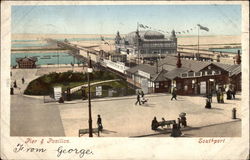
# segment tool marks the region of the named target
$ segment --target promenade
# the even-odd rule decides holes
[[[201,96],[178,96],[176,100],[171,101],[171,94],[156,94],[144,95],[149,99],[148,103],[141,105],[135,105],[136,100],[136,96],[130,96],[113,98],[93,99],[92,102],[92,112],[93,128],[96,128],[97,114],[101,115],[104,128],[104,132],[101,133],[101,137],[133,137],[156,136],[169,136],[169,130],[164,130],[157,132],[151,130],[151,122],[155,115],[160,122],[163,116],[166,120],[177,120],[179,113],[183,112],[187,112],[187,122],[188,126],[187,130],[194,131],[191,135],[200,137],[209,136],[240,136],[241,132],[239,128],[241,115],[241,95],[238,93],[235,100],[225,100],[225,104],[217,104],[215,96],[213,98],[212,109],[205,109],[205,98]],[[22,94],[24,88],[25,88],[29,81],[36,77],[36,70],[29,70],[29,77],[26,77],[26,83],[21,85],[19,79],[18,82],[20,89],[15,95],[11,96],[11,135],[18,136],[63,136],[78,137],[78,133],[79,129],[88,129],[88,101],[84,100],[66,101],[63,105],[56,102],[50,103],[44,103],[42,97],[38,96],[27,96]],[[237,127],[229,127],[223,131],[220,128],[225,125],[235,121],[240,121],[236,123],[232,123]],[[232,110],[235,106],[237,110],[237,120],[232,120]],[[14,72],[13,73],[13,79],[17,76],[24,75],[25,71]],[[212,131],[208,132],[209,129],[201,129],[210,125],[214,126]],[[158,134],[167,132],[165,134]],[[88,136],[87,134],[82,136]],[[198,130],[197,128],[202,128]]]
[[[210,125],[218,124],[235,121],[231,119],[232,113],[231,111],[234,106],[237,110],[237,118],[241,118],[240,95],[238,95],[236,100],[225,101],[225,104],[219,104],[215,101],[215,96],[212,105],[212,109],[205,109],[205,98],[196,96],[179,96],[177,101],[171,101],[171,94],[153,94],[151,95],[145,95],[149,100],[147,104],[141,105],[135,105],[136,96],[131,96],[119,98],[114,98],[96,99],[92,101],[92,108],[93,128],[97,128],[96,122],[98,113],[101,115],[105,131],[100,135],[104,137],[133,137],[154,134],[156,132],[151,130],[151,122],[154,116],[156,116],[159,122],[163,116],[167,120],[177,120],[179,113],[183,112],[187,112],[187,121],[189,128],[202,127]],[[66,137],[67,136],[78,136],[78,130],[88,128],[88,105],[87,101],[82,101],[78,101],[66,102],[66,104],[52,104],[59,108],[62,121]],[[216,132],[212,132],[210,136],[217,135]],[[240,136],[240,131],[239,129],[239,134],[233,136]],[[202,133],[199,136],[203,137]],[[228,130],[224,131],[228,133]]]

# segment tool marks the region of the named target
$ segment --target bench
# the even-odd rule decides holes
[[[164,121],[158,122],[159,126],[160,126],[163,128],[166,124],[168,128],[171,124],[176,124],[176,121],[174,120],[166,120],[168,121]]]

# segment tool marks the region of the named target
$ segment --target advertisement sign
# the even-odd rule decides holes
[[[54,96],[55,100],[59,100],[59,99],[62,95],[62,87],[54,87]]]
[[[102,96],[102,86],[97,86],[96,89],[96,96]]]

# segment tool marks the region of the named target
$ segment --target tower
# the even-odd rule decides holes
[[[173,53],[176,54],[177,52],[177,40],[175,32],[175,30],[172,30],[171,34],[170,39],[172,42],[172,44],[174,47]]]
[[[116,44],[120,44],[121,38],[120,33],[119,35],[119,31],[117,31],[116,38],[115,37],[115,42]]]

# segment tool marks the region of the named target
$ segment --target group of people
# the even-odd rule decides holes
[[[220,103],[224,103],[224,93],[222,89],[220,89],[216,92],[217,98],[217,102]]]
[[[177,123],[174,121],[171,134],[172,137],[177,137],[182,135],[181,130],[180,131],[181,126],[183,127],[187,127],[187,120],[185,116],[186,115],[181,115],[183,116],[179,115],[181,116],[178,119],[178,123]],[[163,119],[162,117],[162,122],[158,122],[156,117],[154,117],[151,124],[151,129],[155,131],[157,130],[161,123],[165,121],[164,117]]]
[[[229,88],[226,93],[227,94],[227,98],[228,100],[235,99],[235,97],[236,91],[234,87],[230,88]]]
[[[141,90],[142,91],[138,91],[137,96],[137,102],[136,100],[135,104],[136,106],[139,102],[139,105],[146,103],[148,100],[149,99],[145,99],[144,92]]]

